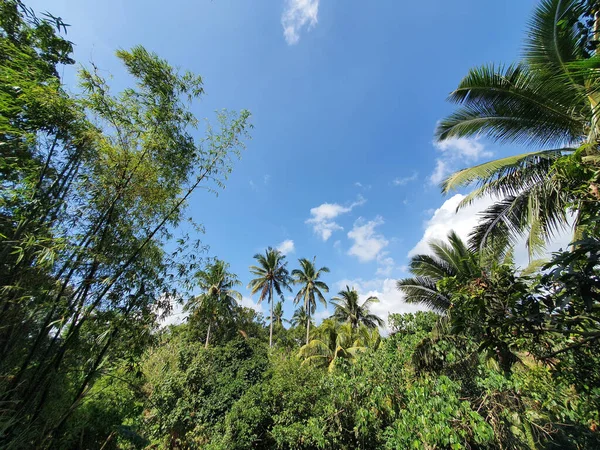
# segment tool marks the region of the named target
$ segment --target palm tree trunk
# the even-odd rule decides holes
[[[206,338],[205,345],[205,349],[208,348],[209,341],[210,337],[211,326],[212,322],[210,321],[209,321]]]
[[[310,304],[307,303],[310,303],[306,300],[308,300],[305,296],[305,306],[304,304],[307,320],[307,324],[306,339],[306,343],[308,346],[309,340],[310,320],[310,312],[311,314],[310,308]]]
[[[307,315],[308,320],[307,321],[306,341],[307,346],[309,342],[310,320],[310,311]]]
[[[271,317],[270,326],[269,345],[270,349],[272,346],[273,326],[273,286],[271,283],[269,295],[270,307]]]

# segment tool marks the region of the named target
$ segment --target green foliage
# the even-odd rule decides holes
[[[492,441],[493,435],[492,429],[478,413],[472,410],[469,403],[460,399],[460,385],[453,382],[445,376],[441,376],[435,379],[426,379],[413,385],[407,390],[403,405],[401,418],[393,423],[386,431],[386,443],[385,448],[391,449],[398,448],[413,448],[418,449],[439,448],[462,449],[474,444],[480,445]],[[458,426],[448,426],[455,422]]]
[[[393,333],[410,334],[422,334],[423,337],[431,332],[440,318],[440,316],[434,312],[428,311],[419,311],[415,313],[397,314],[390,314],[388,318],[388,324]]]
[[[314,430],[320,434],[313,418],[314,412],[323,408],[327,400],[320,385],[323,374],[318,371],[309,370],[294,359],[282,358],[275,361],[264,382],[253,387],[236,403],[227,415],[225,422],[225,432],[222,438],[217,437],[211,448],[219,449],[280,448],[308,448],[320,438],[313,435]]]
[[[299,349],[298,356],[303,359],[303,364],[319,367],[327,367],[331,372],[342,360],[349,361],[353,360],[358,353],[370,348],[376,348],[380,343],[380,338],[378,329],[372,329],[363,324],[358,327],[353,327],[350,322],[341,323],[333,319],[326,319],[320,326],[314,329],[312,339],[306,344]]]
[[[139,434],[143,429],[142,414],[146,400],[143,390],[143,379],[141,371],[122,366],[103,371],[81,405],[73,415],[61,439],[60,448],[94,448],[106,444],[105,448],[140,448],[150,443]]]
[[[234,315],[238,309],[236,301],[241,301],[242,295],[233,289],[237,285],[241,284],[235,275],[228,272],[228,265],[223,261],[216,259],[214,262],[208,263],[205,269],[197,272],[196,277],[198,281],[198,285],[202,292],[200,295],[189,300],[184,307],[184,310],[190,312],[192,319],[206,321],[207,325],[205,347],[208,347],[210,339],[212,327],[223,321],[233,321]]]
[[[152,356],[146,364],[147,376],[154,381],[145,388],[149,390],[149,400],[152,406],[148,419],[154,439],[166,446],[198,447],[203,445],[214,430],[219,428],[224,417],[233,404],[237,400],[252,386],[260,382],[268,365],[267,353],[264,344],[253,340],[247,340],[239,338],[228,343],[222,347],[204,349],[199,345],[187,345],[183,348],[179,348],[176,361],[169,361],[167,365],[162,367],[154,362],[155,358],[165,358],[160,352]]]

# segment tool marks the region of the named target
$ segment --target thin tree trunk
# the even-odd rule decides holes
[[[310,300],[308,297],[308,291],[305,295],[305,299],[304,303],[305,311],[307,319],[306,343],[308,346],[309,340],[310,321],[311,315]]]
[[[272,346],[273,326],[273,288],[272,283],[270,287],[270,291],[269,295],[271,316],[270,327],[269,347],[271,348]]]
[[[307,324],[306,339],[306,343],[308,346],[309,340],[310,322],[310,312],[308,312],[307,315]]]
[[[205,349],[208,348],[209,341],[210,337],[211,325],[211,321],[209,321],[207,332],[207,334],[205,344]]]

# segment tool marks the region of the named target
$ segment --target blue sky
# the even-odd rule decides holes
[[[498,147],[482,140],[459,140],[436,146],[432,143],[435,123],[453,109],[444,99],[473,65],[495,62],[511,62],[518,58],[534,0],[505,0],[501,2],[470,0],[406,2],[395,0],[362,1],[318,0],[201,0],[145,1],[38,0],[27,2],[38,11],[48,10],[71,24],[68,36],[76,45],[75,56],[78,63],[94,62],[113,77],[115,87],[128,83],[113,51],[141,44],[182,69],[193,71],[203,76],[207,95],[194,111],[201,117],[212,117],[214,109],[250,109],[255,127],[246,151],[218,199],[202,191],[193,197],[189,212],[207,228],[202,242],[210,246],[209,254],[227,260],[244,283],[245,304],[253,305],[246,288],[252,256],[270,245],[287,250],[290,268],[295,268],[299,257],[317,257],[317,263],[331,268],[326,280],[335,293],[346,283],[355,285],[363,295],[378,294],[382,300],[375,311],[385,317],[389,311],[410,311],[394,288],[394,280],[406,274],[404,270],[411,252],[426,250],[426,239],[444,236],[451,227],[466,235],[476,221],[476,212],[486,206],[485,200],[456,215],[453,210],[460,197],[442,197],[436,184],[450,171],[492,158],[521,151],[514,147]],[[69,69],[64,74],[66,82],[74,87],[74,71]],[[284,307],[289,318],[295,306],[288,300]],[[328,314],[320,307],[319,318]]]

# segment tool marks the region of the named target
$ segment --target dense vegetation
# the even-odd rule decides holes
[[[140,47],[116,52],[134,83],[116,95],[95,67],[81,69],[79,94],[69,94],[60,81],[59,66],[74,64],[64,22],[48,14],[39,18],[18,0],[0,0],[0,327],[0,447],[12,449],[46,448],[365,449],[600,449],[600,207],[599,37],[600,13],[594,0],[542,0],[533,18],[523,61],[507,67],[490,66],[471,70],[450,98],[461,105],[438,128],[439,139],[479,134],[540,149],[460,171],[444,182],[443,191],[476,183],[463,205],[482,195],[495,194],[499,200],[486,211],[468,243],[451,232],[446,242],[431,242],[431,253],[414,256],[409,264],[412,276],[397,282],[407,301],[427,306],[431,311],[388,317],[389,335],[379,335],[383,321],[369,310],[377,298],[361,298],[351,285],[328,299],[329,289],[322,276],[330,270],[305,257],[295,263],[271,248],[248,259],[252,280],[248,288],[269,306],[269,319],[239,305],[238,277],[224,260],[201,257],[203,248],[195,236],[178,235],[187,200],[199,186],[215,192],[223,186],[250,128],[248,111],[218,113],[216,128],[198,123],[189,108],[204,92],[200,76],[176,71],[166,61]],[[533,255],[572,217],[575,222],[572,246],[523,271],[513,264],[511,246],[524,235]],[[160,318],[178,301],[189,314],[183,324],[160,328]],[[317,302],[333,304],[334,315],[317,326],[313,321]],[[298,308],[289,322],[283,317],[282,303],[290,290]]]

